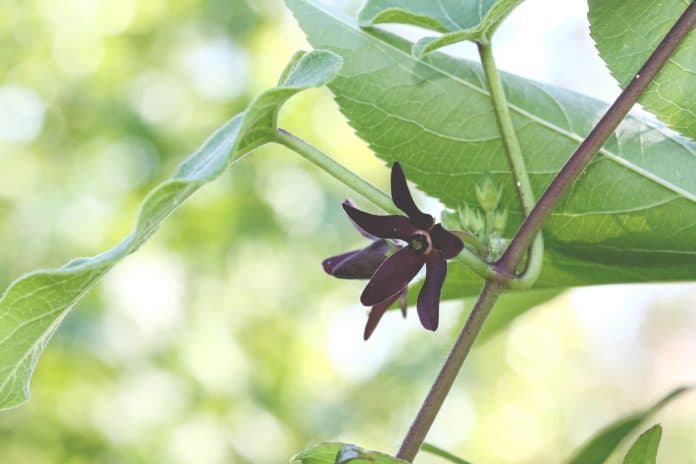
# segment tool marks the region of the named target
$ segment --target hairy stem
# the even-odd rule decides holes
[[[404,214],[393,203],[391,198],[362,178],[343,166],[321,151],[305,141],[280,128],[275,135],[275,142],[285,146],[319,167],[347,186],[352,190],[358,193],[384,211],[391,214]],[[485,261],[474,252],[466,247],[457,258],[472,269],[476,273],[486,279],[491,279],[502,282],[506,281],[505,276],[498,274],[493,265]]]
[[[512,273],[553,208],[579,176],[657,75],[664,65],[696,25],[696,2],[692,2],[634,78],[579,147],[549,186],[523,223],[502,258],[497,264],[499,272]],[[493,306],[504,289],[497,282],[487,281],[472,312],[409,430],[396,457],[410,462],[414,459],[426,436],[478,334]]]
[[[510,168],[521,206],[525,216],[529,214],[535,205],[535,198],[521,149],[509,109],[500,74],[495,61],[492,49],[492,44],[488,43],[477,43],[478,50],[490,93],[491,99]],[[541,271],[544,249],[542,233],[538,233],[530,248],[528,262],[525,270],[516,280],[513,286],[517,288],[530,288],[538,277]]]

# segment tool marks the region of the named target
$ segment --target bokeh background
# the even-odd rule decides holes
[[[284,148],[270,146],[256,152],[183,206],[148,244],[110,273],[67,319],[39,362],[30,403],[0,415],[0,464],[88,463],[280,464],[305,446],[327,440],[343,440],[390,452],[397,447],[466,314],[460,302],[443,306],[443,328],[434,335],[420,330],[414,313],[404,322],[396,314],[388,316],[368,344],[360,339],[366,312],[357,302],[361,283],[332,280],[321,272],[320,259],[361,243],[337,206],[349,191]],[[72,257],[95,254],[115,244],[131,229],[140,200],[217,126],[244,108],[252,96],[272,85],[293,51],[308,47],[289,13],[279,0],[2,0],[0,12],[0,287],[34,268],[59,266]],[[475,350],[429,439],[477,463],[558,463],[605,423],[648,405],[677,385],[696,383],[696,286],[624,286],[573,290],[517,320],[509,329]],[[498,33],[497,60],[503,69],[610,100],[619,91],[598,57],[587,34],[586,6],[582,0],[527,0]],[[322,148],[377,185],[387,187],[388,170],[372,156],[339,115],[327,89],[311,90],[294,99],[283,112],[283,125]],[[696,394],[689,394],[668,407],[654,419],[665,426],[660,462],[679,464],[696,463]],[[473,46],[456,45],[446,51],[475,58]],[[337,7],[355,12],[358,1],[333,1]],[[415,38],[418,30],[392,28]],[[424,454],[418,463],[440,462]]]

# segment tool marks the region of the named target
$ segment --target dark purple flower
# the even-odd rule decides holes
[[[370,279],[376,270],[389,255],[404,247],[395,242],[375,237],[365,231],[354,223],[357,230],[364,236],[372,240],[371,244],[364,248],[328,258],[321,263],[326,273],[338,278],[349,279]],[[407,285],[401,290],[385,300],[372,306],[364,332],[364,339],[367,340],[371,335],[388,308],[398,300],[403,316],[406,317],[407,305]],[[352,206],[351,201],[347,200],[343,203]]]
[[[328,273],[335,275],[350,265],[361,264],[359,277],[349,278],[364,278],[375,263],[379,262],[361,296],[362,304],[373,307],[369,317],[378,320],[385,310],[400,297],[407,286],[424,265],[426,266],[426,278],[417,301],[418,314],[422,325],[429,330],[436,330],[438,325],[440,292],[447,273],[447,260],[459,254],[463,247],[463,243],[458,237],[444,229],[441,224],[435,224],[433,217],[420,211],[413,200],[407,185],[405,176],[399,164],[394,162],[391,175],[391,187],[393,203],[408,216],[395,215],[379,216],[361,211],[348,202],[343,203],[343,208],[356,225],[376,240],[367,248],[331,258],[325,262],[325,270],[330,260]],[[405,242],[396,252],[388,256],[388,250],[380,249],[379,239],[383,239],[385,244],[389,246],[387,239]],[[368,260],[366,254],[376,258],[367,265]],[[352,275],[358,275],[358,270],[351,270]]]

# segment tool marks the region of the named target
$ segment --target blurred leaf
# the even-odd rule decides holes
[[[477,343],[482,343],[506,328],[515,319],[526,312],[555,298],[568,289],[553,289],[545,290],[532,290],[516,292],[506,292],[499,298],[495,305],[494,309],[486,321],[477,340]],[[469,299],[469,309],[475,304],[475,299]]]
[[[124,240],[113,248],[95,257],[75,259],[59,269],[33,272],[15,281],[5,292],[0,301],[0,409],[17,406],[29,398],[29,381],[41,353],[55,331],[69,311],[89,290],[95,282],[120,260],[137,249],[154,234],[164,220],[182,203],[200,187],[218,177],[230,162],[236,161],[252,150],[271,141],[276,125],[278,112],[283,103],[301,90],[325,84],[334,76],[341,64],[341,58],[328,51],[315,51],[295,56],[278,87],[263,93],[254,99],[246,111],[230,120],[213,134],[198,150],[182,163],[172,178],[153,189],[144,200],[135,228]]]
[[[659,425],[655,425],[640,435],[640,436],[632,446],[628,452],[624,460],[624,464],[656,464],[658,450],[662,433],[662,427]]]
[[[385,31],[360,29],[355,20],[335,12],[313,0],[286,0],[314,47],[333,49],[346,60],[341,72],[330,86],[340,107],[356,131],[385,162],[400,161],[408,177],[426,193],[441,200],[450,209],[476,204],[475,183],[486,175],[503,187],[502,201],[510,214],[505,236],[512,236],[523,218],[480,65],[435,52],[420,61],[409,54],[410,43]],[[560,288],[607,283],[692,280],[696,274],[694,231],[696,227],[696,145],[630,116],[624,121],[568,195],[562,199],[544,225],[546,248],[543,271],[535,285],[539,288]],[[511,111],[535,192],[542,192],[603,113],[607,105],[583,95],[506,74],[502,77],[510,100]],[[462,297],[479,293],[481,281],[455,261],[450,267],[447,285],[456,285]]]
[[[519,316],[532,309],[551,300],[567,290],[563,288],[554,288],[550,289],[535,289],[520,291],[507,291],[499,297],[492,312],[486,321],[476,342],[483,343],[504,329]],[[461,283],[456,277],[452,278],[448,277],[442,290],[441,301],[461,299],[462,293]],[[409,287],[408,298],[409,305],[415,305],[423,280]],[[465,310],[464,316],[467,317],[476,301],[475,297],[464,298]],[[398,303],[390,309],[399,309]],[[452,267],[455,263],[449,261],[448,266]]]
[[[405,463],[405,461],[392,457],[382,453],[366,450],[351,444],[333,443],[327,443],[307,449],[290,459],[290,463],[313,464],[346,464],[351,463],[394,464]]]
[[[363,27],[383,23],[400,23],[413,25],[444,33],[438,37],[426,37],[415,43],[412,50],[414,55],[422,56],[439,48],[455,43],[467,40],[474,41],[489,41],[496,28],[522,0],[437,0],[368,0],[359,14],[360,23]]]
[[[596,435],[573,456],[568,462],[568,464],[574,464],[603,463],[616,449],[622,441],[636,430],[640,425],[644,421],[657,412],[671,401],[683,393],[691,389],[687,387],[683,387],[675,390],[651,407],[620,420],[608,426],[602,430]]]
[[[589,0],[589,18],[591,25],[591,34],[602,57],[612,74],[623,88],[627,86],[643,64],[691,2],[680,0],[663,0],[657,6],[652,0]],[[691,33],[662,70],[640,100],[644,107],[676,130],[689,137],[696,139],[696,34]]]
[[[454,455],[440,448],[435,446],[428,443],[424,443],[421,448],[423,452],[424,451],[449,461],[455,464],[470,464],[469,462]]]

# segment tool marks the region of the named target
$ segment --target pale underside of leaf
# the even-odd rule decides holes
[[[291,464],[394,464],[405,464],[407,462],[379,452],[366,450],[351,444],[339,443],[326,443],[306,449],[290,459]]]
[[[487,42],[500,24],[523,0],[368,0],[359,13],[360,24],[365,27],[385,23],[398,23],[414,25],[442,33],[442,35],[435,37],[426,37],[415,43],[412,49],[413,54],[420,57],[442,47],[466,40]]]
[[[270,142],[276,126],[278,112],[283,103],[301,90],[322,85],[329,81],[341,66],[341,58],[328,51],[315,51],[294,56],[279,87],[263,93],[253,101],[245,112],[231,119],[213,134],[198,150],[183,162],[173,177],[153,189],[144,200],[133,232],[113,248],[95,257],[75,259],[59,269],[34,272],[18,279],[7,289],[0,300],[0,409],[17,406],[29,398],[29,381],[41,353],[60,323],[70,310],[108,270],[124,257],[138,249],[159,227],[170,214],[201,186],[217,178],[229,164],[261,145]]]
[[[692,2],[688,0],[664,0],[657,3],[652,0],[589,0],[590,9],[589,16],[592,36],[603,60],[623,88],[633,79],[643,63],[660,42],[679,17]],[[640,100],[644,107],[683,135],[696,139],[696,33],[692,31]]]
[[[382,30],[362,30],[354,19],[341,15],[313,0],[286,0],[314,47],[332,49],[344,57],[345,66],[330,86],[341,110],[358,133],[387,164],[400,161],[408,177],[427,193],[453,209],[465,204],[476,205],[475,184],[484,176],[492,177],[503,189],[503,200],[511,214],[506,236],[511,236],[523,219],[483,75],[478,64],[436,53],[420,61],[409,54],[410,43]],[[544,231],[547,248],[543,270],[537,284],[540,289],[598,284],[655,281],[692,280],[696,271],[696,145],[633,116],[624,121],[594,161],[545,223]],[[572,92],[506,74],[502,75],[513,118],[535,192],[541,193],[607,108],[603,102]],[[459,297],[478,293],[481,281],[455,261],[451,265],[445,292],[458,292]]]

